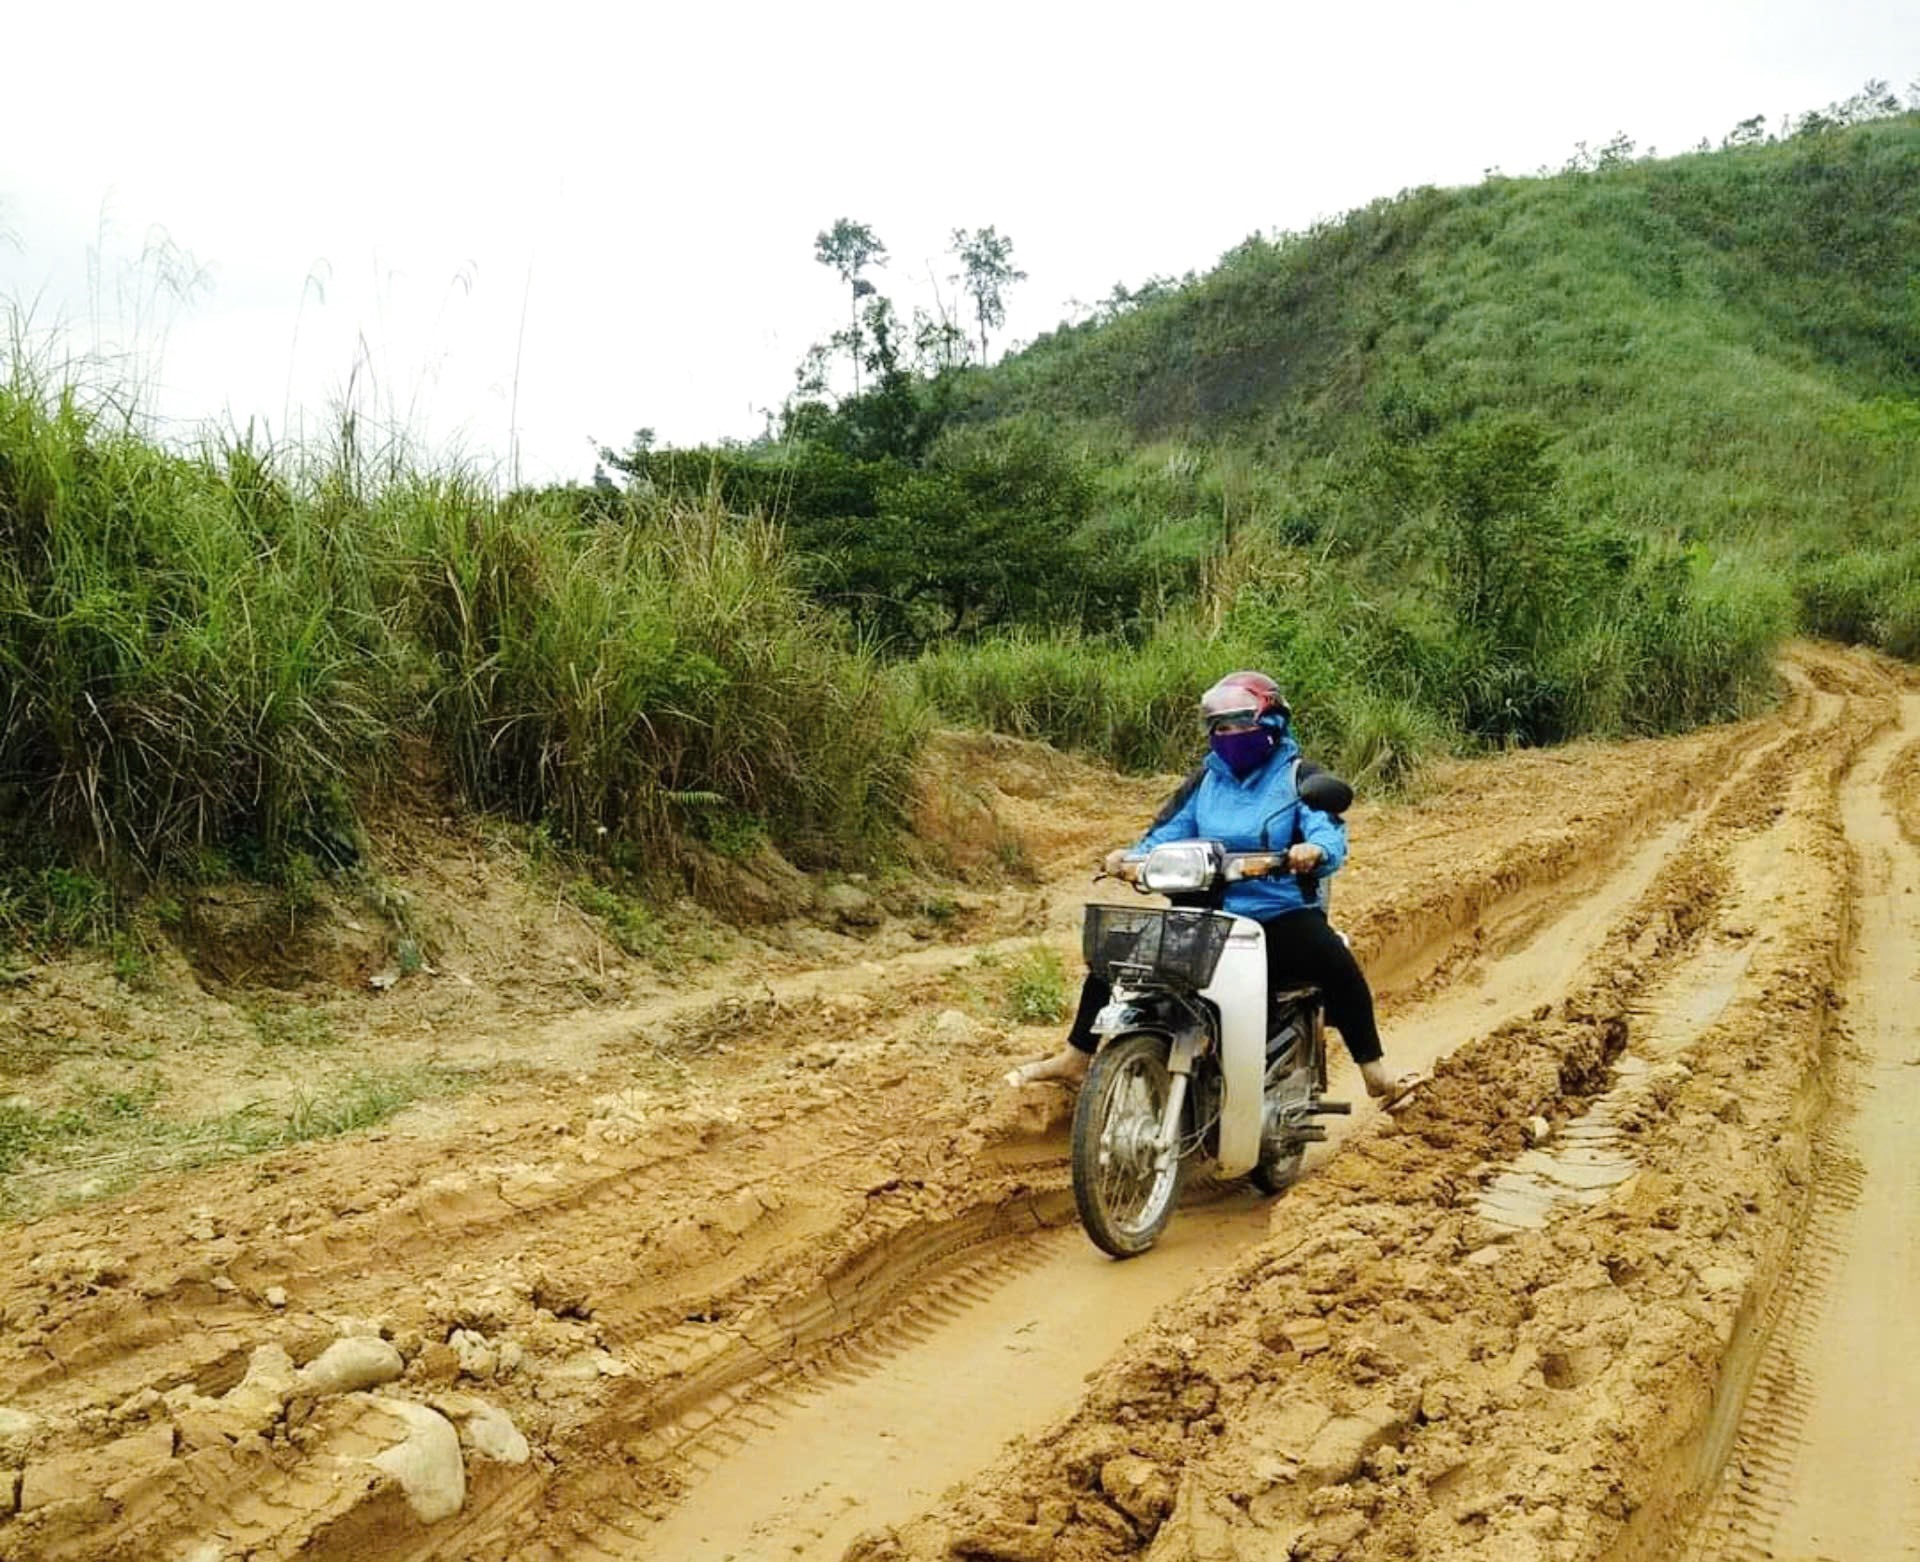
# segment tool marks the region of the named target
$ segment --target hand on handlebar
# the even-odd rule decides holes
[[[1323,848],[1315,844],[1302,842],[1290,846],[1285,854],[1285,867],[1288,872],[1297,875],[1311,874],[1324,863],[1327,855]]]
[[[1129,882],[1136,880],[1141,863],[1139,858],[1130,858],[1129,848],[1116,848],[1108,853],[1102,861],[1099,876],[1119,878]]]

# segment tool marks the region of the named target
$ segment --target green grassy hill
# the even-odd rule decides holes
[[[1205,615],[1162,626],[1154,656],[1189,678],[1234,655],[1273,661],[1324,694],[1336,741],[1362,764],[1392,741],[1405,752],[1424,726],[1492,739],[1645,730],[1732,712],[1751,699],[1765,649],[1794,626],[1920,655],[1920,116],[1902,115],[1756,146],[1401,195],[1301,236],[1246,242],[1205,276],[1052,333],[974,382],[967,416],[988,422],[1038,420],[1087,449],[1105,501],[1088,523],[1111,547],[1186,552]],[[996,723],[1066,738],[1111,724],[1109,701],[1086,686],[1119,676],[1111,656],[1076,682],[1060,644],[1039,645],[936,652],[928,681],[940,697]],[[1219,656],[1172,654],[1209,636],[1229,640]]]
[[[1275,244],[1252,239],[1198,283],[1104,323],[1059,330],[1000,369],[985,401],[996,409],[1070,414],[1145,439],[1186,438],[1241,445],[1297,475],[1414,412],[1440,426],[1485,413],[1525,413],[1545,421],[1576,489],[1626,523],[1816,550],[1915,522],[1914,439],[1920,432],[1920,114],[1786,142],[1528,180],[1498,177],[1466,190],[1421,190],[1370,206],[1338,225]]]
[[[1780,420],[1825,444],[1822,420],[1878,398],[1920,396],[1920,116],[1905,116],[1802,140],[1531,179],[1495,178],[1466,190],[1423,189],[1376,203],[1334,225],[1275,242],[1248,240],[1206,277],[1103,321],[1057,330],[999,368],[982,388],[981,402],[997,411],[1039,411],[1100,421],[1142,438],[1240,439],[1284,460],[1303,442],[1315,454],[1375,422],[1394,397],[1415,394],[1450,419],[1490,410],[1525,410],[1580,438],[1580,451],[1642,447],[1664,464],[1745,465],[1755,424]],[[1721,443],[1731,429],[1744,438],[1732,451]]]

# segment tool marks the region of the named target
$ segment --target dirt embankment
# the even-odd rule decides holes
[[[621,984],[556,1018],[488,1011],[459,1044],[522,1053],[518,1074],[363,1133],[186,1174],[0,1233],[0,1477],[3,1556],[833,1556],[904,1557],[1597,1557],[1699,1512],[1714,1462],[1704,1437],[1723,1363],[1795,1250],[1848,927],[1849,872],[1832,799],[1863,743],[1897,717],[1893,677],[1872,662],[1806,650],[1780,716],[1675,741],[1511,756],[1457,768],[1418,806],[1360,811],[1336,909],[1376,977],[1394,1055],[1439,1067],[1434,1087],[1396,1122],[1363,1115],[1277,1205],[1205,1189],[1157,1254],[1116,1269],[1068,1228],[1063,1091],[1004,1092],[998,1074],[1054,1037],[1000,1007],[1006,969],[1036,942],[1071,951],[1090,853],[1131,833],[1157,792],[1019,744],[962,742],[936,801],[974,854],[1028,865],[1033,887],[971,892],[933,928],[911,912],[711,967],[696,986]],[[386,1057],[443,1043],[387,1026],[352,1035]]]

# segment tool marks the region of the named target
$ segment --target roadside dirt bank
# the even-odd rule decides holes
[[[488,1012],[457,1044],[527,1058],[517,1077],[355,1135],[180,1175],[0,1233],[0,1478],[0,1557],[352,1557],[831,1556],[876,1522],[854,1556],[1306,1556],[1462,1554],[1596,1557],[1662,1504],[1677,1515],[1726,1342],[1718,1331],[1791,1248],[1793,1150],[1816,1115],[1808,1105],[1847,893],[1832,799],[1859,746],[1898,718],[1894,676],[1865,658],[1801,650],[1780,715],[1679,740],[1509,756],[1458,768],[1417,806],[1361,811],[1337,910],[1377,980],[1396,1057],[1442,1061],[1435,1090],[1397,1124],[1363,1117],[1280,1202],[1205,1189],[1162,1254],[1120,1268],[1095,1260],[1068,1223],[1062,1091],[1004,1092],[997,1074],[1056,1033],[1008,1021],[995,993],[1007,964],[1036,943],[1071,950],[1091,852],[1134,833],[1157,792],[1016,744],[974,744],[969,778],[1037,872],[1033,888],[973,892],[960,927],[910,939],[897,924],[712,969],[700,982],[525,1021]],[[1507,1225],[1534,1115],[1596,1149],[1580,1202],[1537,1227]],[[1621,1063],[1636,1092],[1592,1124]],[[1351,1437],[1367,1445],[1337,1478],[1324,1461]],[[349,1339],[354,1373],[319,1369]],[[350,1044],[404,1049],[391,1028]],[[1626,1137],[1635,1170],[1610,1180]]]

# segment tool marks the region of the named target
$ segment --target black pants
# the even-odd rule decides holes
[[[1370,988],[1353,954],[1317,908],[1306,908],[1263,923],[1270,990],[1311,984],[1323,991],[1327,1022],[1338,1030],[1354,1062],[1364,1064],[1380,1058],[1383,1051],[1376,1025]],[[1111,987],[1103,978],[1090,973],[1084,982],[1079,1005],[1068,1040],[1078,1051],[1093,1052],[1096,1044],[1090,1025],[1111,996]]]

